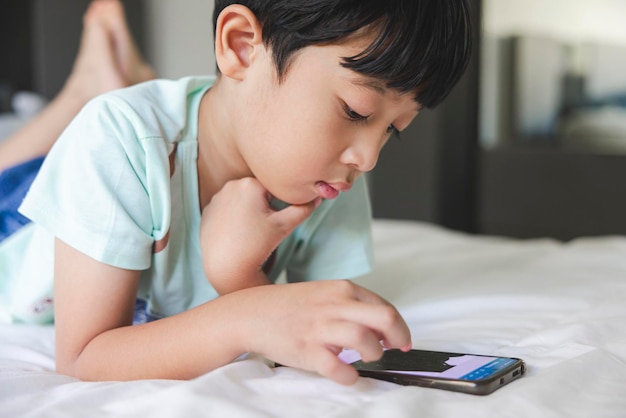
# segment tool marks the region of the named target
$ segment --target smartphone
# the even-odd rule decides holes
[[[395,349],[385,350],[381,360],[366,363],[362,361],[358,352],[351,350],[343,350],[339,356],[342,361],[355,367],[361,376],[379,379],[405,385],[414,385],[424,387],[443,389],[477,395],[486,395],[507,384],[523,376],[527,370],[523,360],[516,358],[419,350],[412,350],[405,352]]]

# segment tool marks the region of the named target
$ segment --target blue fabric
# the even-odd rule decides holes
[[[143,299],[136,298],[135,308],[133,320],[133,325],[143,324],[149,322],[155,321],[161,318],[156,316],[149,313],[147,307],[147,301]]]
[[[18,230],[24,225],[31,221],[19,213],[18,209],[30,187],[43,162],[44,157],[39,157],[27,162],[11,167],[0,173],[0,242]]]

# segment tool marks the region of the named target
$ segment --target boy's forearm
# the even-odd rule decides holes
[[[236,291],[258,286],[267,285],[272,284],[272,283],[263,271],[259,271],[253,274],[249,274],[233,276],[227,278],[223,277],[216,277],[209,280],[211,284],[220,295],[225,295]]]
[[[235,298],[223,297],[177,315],[146,324],[124,327],[110,330],[94,338],[85,348],[72,365],[61,366],[57,371],[88,381],[153,379],[191,379],[230,362],[246,352],[243,342],[241,327],[246,321],[239,321]]]
[[[381,339],[387,348],[410,349],[410,331],[396,309],[382,298],[348,281],[336,280],[256,287],[232,293],[180,314],[144,325],[116,328],[103,332],[91,340],[72,361],[58,360],[58,371],[85,380],[185,379],[196,377],[228,363],[244,353],[253,352],[285,365],[318,372],[343,384],[353,384],[358,377],[356,370],[336,357],[339,347],[352,347],[368,361],[377,360],[382,354]]]

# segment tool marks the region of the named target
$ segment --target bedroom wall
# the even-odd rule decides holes
[[[212,24],[213,2],[206,0],[186,0],[182,1],[160,0],[147,0],[144,5],[145,13],[146,56],[153,65],[159,75],[165,78],[178,78],[186,75],[215,74],[215,60],[213,52],[213,33]]]
[[[626,14],[626,2],[619,0],[522,0],[483,0],[483,23],[485,32],[502,34],[525,33],[540,35],[550,35],[559,39],[570,40],[590,40],[626,43],[626,26],[623,21]]]

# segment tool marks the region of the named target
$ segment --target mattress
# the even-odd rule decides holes
[[[343,386],[315,374],[292,368],[275,367],[264,359],[251,355],[190,381],[146,380],[127,382],[83,382],[54,372],[54,328],[0,324],[0,415],[8,417],[110,417],[226,416],[231,417],[452,417],[625,417],[626,409],[626,236],[587,237],[565,243],[547,239],[523,240],[463,234],[422,222],[376,220],[373,227],[376,259],[374,272],[355,281],[377,292],[396,305],[410,326],[414,348],[518,357],[526,360],[527,375],[485,397],[427,388],[403,386],[363,377],[354,386]]]

